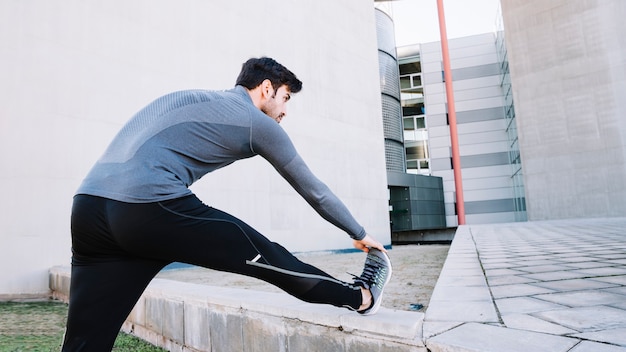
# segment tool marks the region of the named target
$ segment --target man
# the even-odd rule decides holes
[[[244,63],[234,89],[220,92],[194,90],[171,93],[152,102],[129,120],[88,174],[75,195],[71,218],[73,258],[68,319],[63,351],[110,351],[123,322],[150,281],[163,267],[172,262],[183,262],[219,270],[242,274],[262,279],[307,302],[330,304],[368,314],[374,314],[380,306],[383,287],[389,281],[392,269],[382,244],[366,233],[336,196],[313,175],[295,149],[286,133],[278,124],[286,114],[286,105],[292,94],[299,92],[302,84],[292,72],[271,58],[254,58]],[[351,283],[339,281],[319,269],[300,261],[279,244],[270,241],[247,224],[231,215],[203,204],[187,187],[206,174],[236,161],[256,155],[264,157],[323,218],[345,231],[353,238],[355,247],[368,253],[363,273]]]

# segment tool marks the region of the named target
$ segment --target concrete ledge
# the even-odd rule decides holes
[[[326,305],[316,305],[303,302],[283,293],[272,293],[178,282],[169,280],[154,279],[140,299],[124,324],[123,330],[171,351],[375,351],[427,351],[422,339],[423,313],[382,309],[375,316],[362,316],[346,310]],[[54,298],[67,301],[69,295],[70,269],[66,267],[55,267],[50,270],[50,287]]]

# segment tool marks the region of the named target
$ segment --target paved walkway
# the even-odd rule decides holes
[[[456,234],[424,319],[424,338],[430,351],[523,352],[549,351],[592,352],[626,352],[626,218],[609,218],[501,224],[460,226]]]

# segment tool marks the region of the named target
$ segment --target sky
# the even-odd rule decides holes
[[[437,5],[437,0],[399,0],[391,2],[396,35],[396,45],[400,46],[438,41],[440,40]],[[489,33],[494,31],[499,4],[499,0],[443,0],[447,35],[449,39],[478,34]]]

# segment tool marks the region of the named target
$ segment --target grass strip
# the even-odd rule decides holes
[[[57,301],[46,301],[44,302],[0,302],[0,352],[56,352],[60,350],[63,335],[65,329],[68,305]],[[136,337],[120,332],[116,340],[112,352],[162,352],[166,350],[152,345]]]

